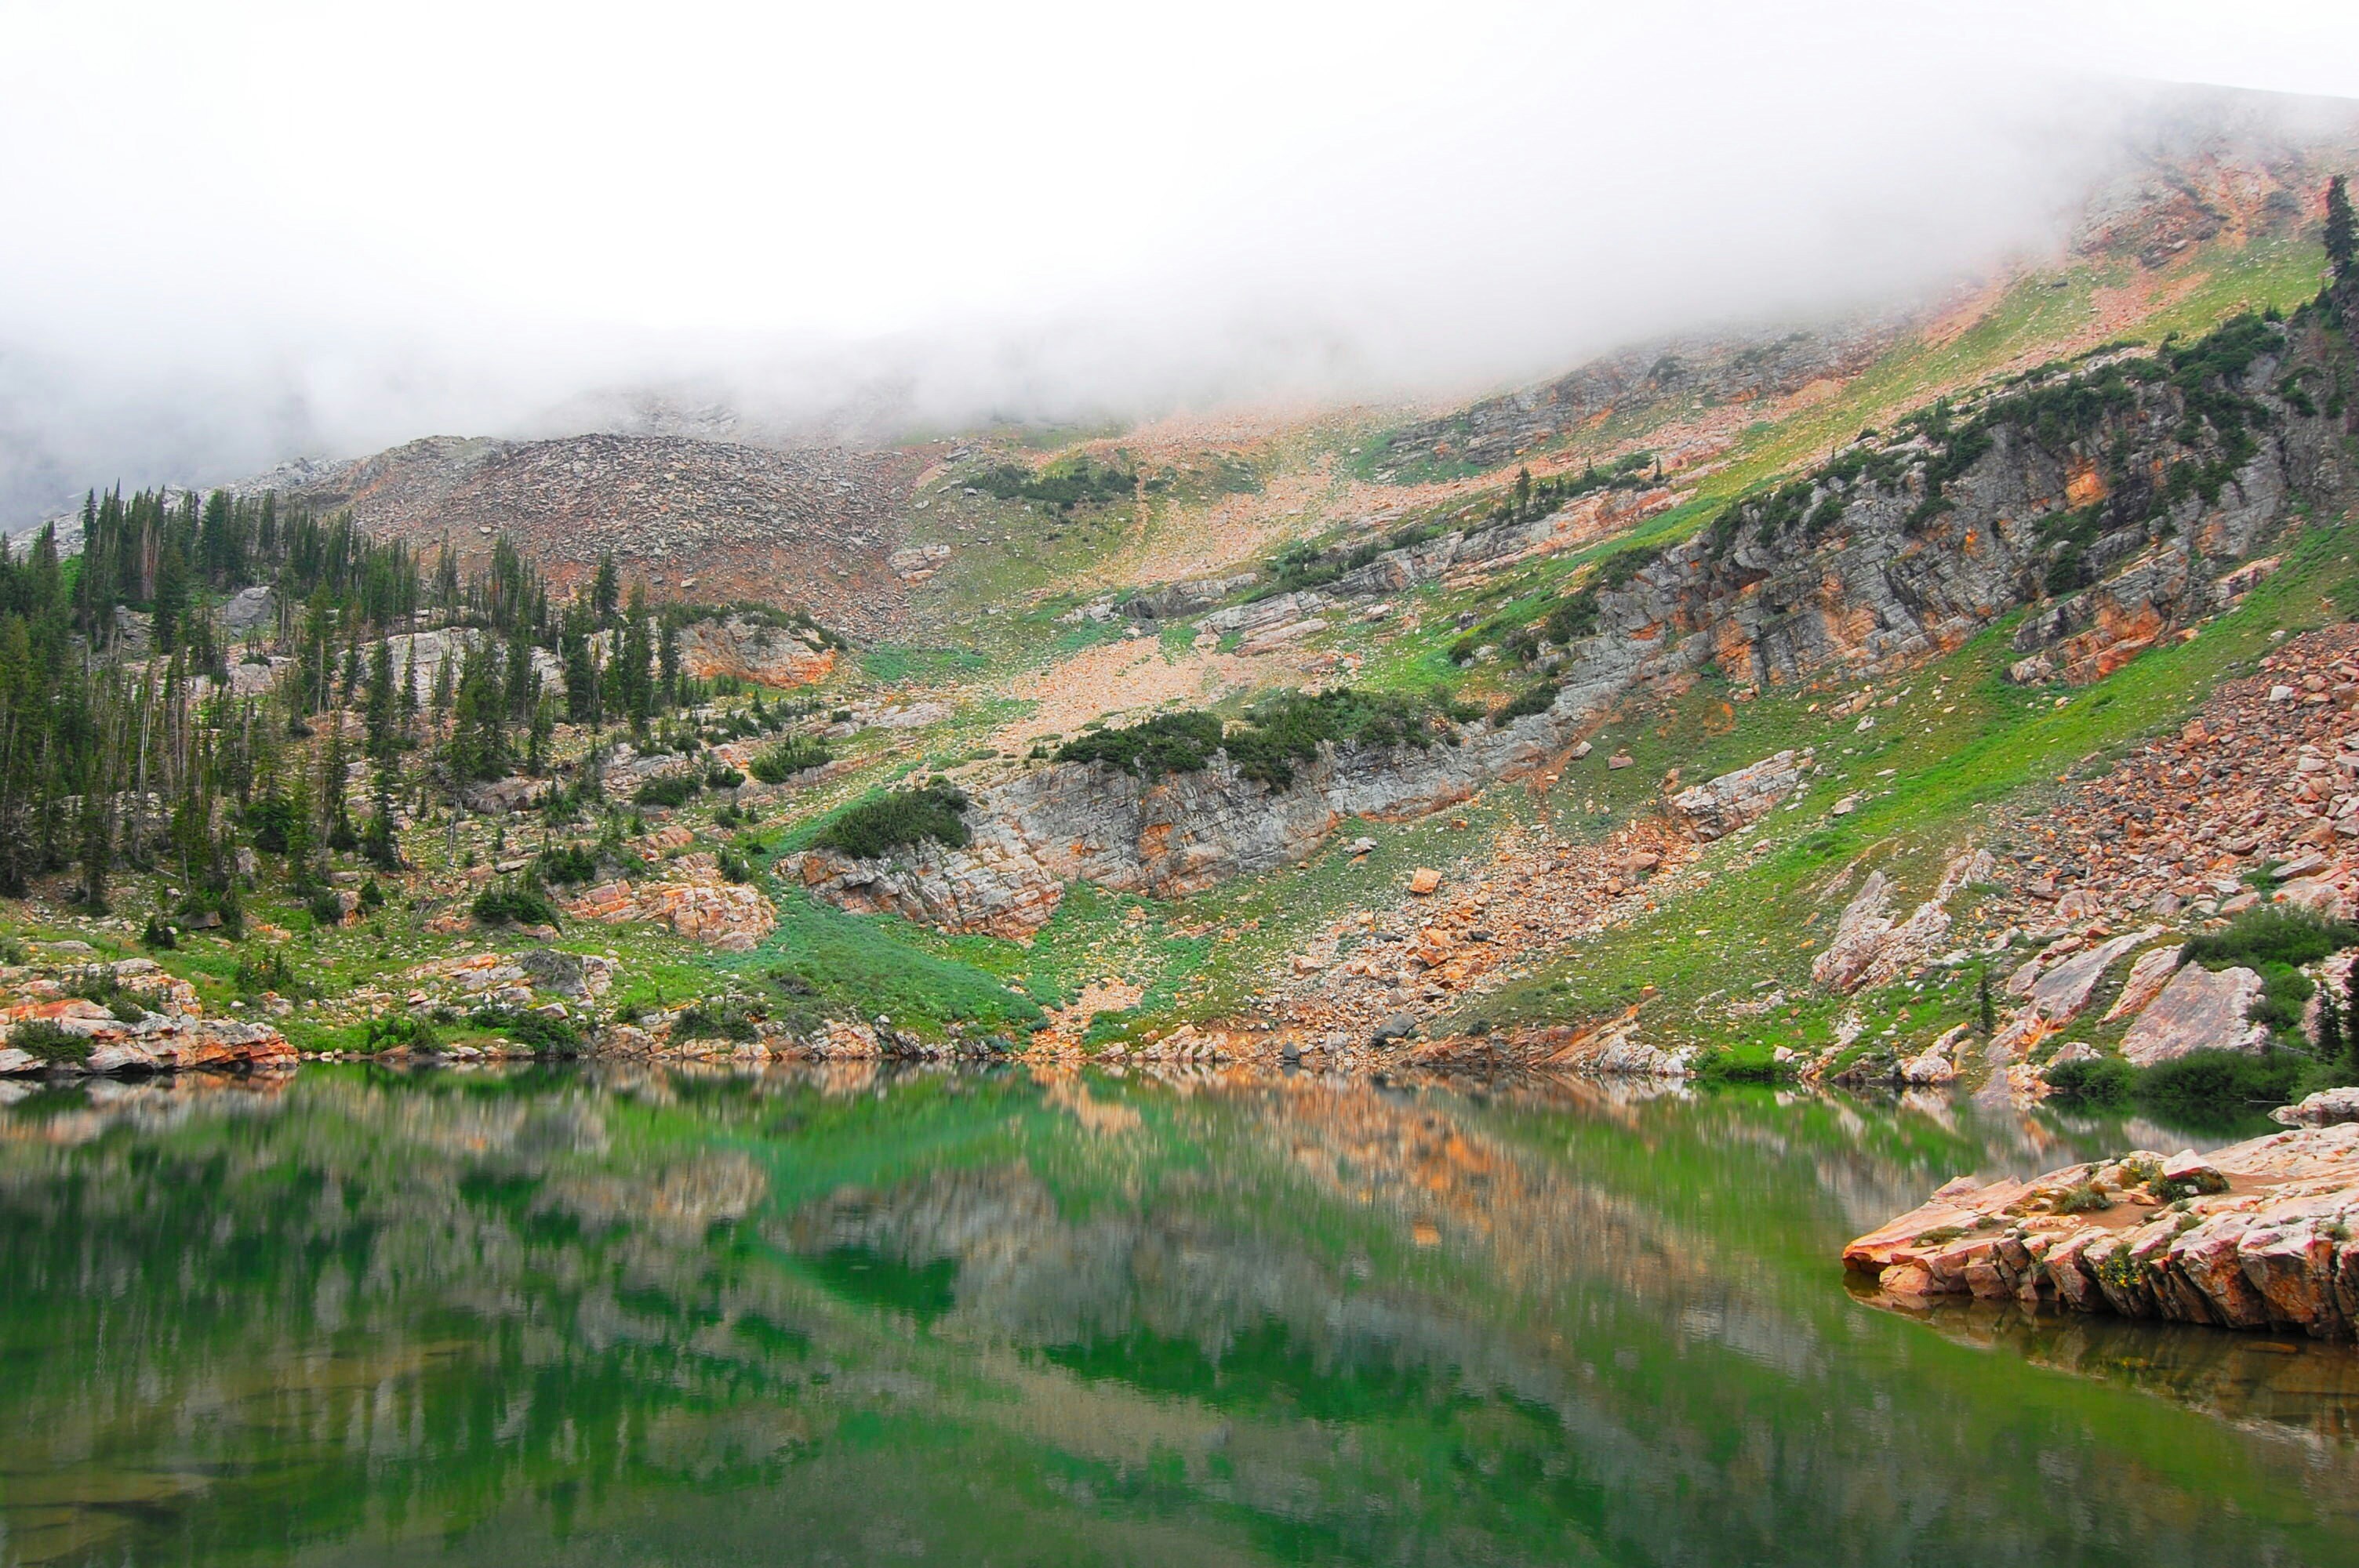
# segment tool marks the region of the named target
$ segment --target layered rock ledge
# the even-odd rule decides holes
[[[1885,1303],[1908,1308],[1947,1294],[2050,1304],[2075,1311],[2249,1329],[2299,1330],[2318,1338],[2352,1338],[2359,1311],[2359,1122],[2267,1135],[2204,1156],[2139,1152],[2056,1170],[2028,1181],[1951,1181],[1919,1208],[1852,1242],[1843,1254],[1848,1269],[1874,1276]]]

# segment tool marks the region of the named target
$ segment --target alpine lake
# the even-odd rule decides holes
[[[1840,1247],[1962,1173],[2022,1175],[2127,1147],[2211,1148],[2255,1129],[2197,1132],[1951,1099],[1643,1090],[1575,1080],[922,1072],[844,1065],[738,1076],[579,1065],[473,1071],[309,1065],[291,1078],[16,1087],[0,1112],[0,1564],[2359,1564],[2359,1357],[2345,1346],[1980,1305],[1908,1315],[1873,1305],[1839,1266]]]

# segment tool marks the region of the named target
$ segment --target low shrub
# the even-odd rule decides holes
[[[745,782],[745,774],[734,769],[724,765],[715,767],[708,771],[703,781],[706,788],[717,791],[726,791],[737,789]]]
[[[17,1023],[10,1030],[5,1044],[26,1053],[40,1062],[50,1064],[84,1061],[91,1055],[92,1045],[89,1039],[68,1032],[52,1019],[32,1019]]]
[[[534,871],[542,881],[560,885],[579,884],[593,881],[597,874],[597,857],[589,848],[580,845],[569,845],[542,850],[535,859]]]
[[[1546,712],[1554,705],[1559,690],[1553,683],[1542,682],[1532,687],[1493,711],[1489,716],[1492,728],[1501,728],[1519,718]]]
[[[811,842],[857,859],[874,859],[897,849],[930,839],[952,848],[963,847],[972,838],[962,814],[969,802],[964,794],[951,784],[937,783],[905,791],[890,791],[846,807],[822,824]]]
[[[2266,973],[2272,964],[2296,968],[2359,944],[2359,927],[2343,921],[2329,921],[2310,911],[2294,906],[2264,904],[2239,914],[2221,931],[2196,935],[2186,944],[2185,959],[2215,969],[2241,965]]]
[[[161,923],[151,914],[147,918],[140,938],[142,946],[157,950],[170,950],[177,948],[177,937],[173,928]]]
[[[471,912],[475,920],[483,925],[557,925],[561,922],[558,910],[545,892],[528,884],[487,888],[473,900]]]
[[[2102,1211],[2112,1207],[2111,1201],[2093,1183],[2083,1181],[2070,1186],[2055,1202],[2055,1211],[2060,1214],[2074,1215]]]
[[[402,1048],[428,1051],[440,1044],[436,1032],[427,1020],[402,1014],[392,1014],[369,1020],[364,1031],[364,1048],[371,1052]]]
[[[2091,1105],[2111,1106],[2122,1104],[2129,1098],[2138,1075],[2134,1065],[2119,1057],[2103,1056],[2093,1059],[2080,1059],[2051,1065],[2042,1076],[2061,1099]]]
[[[832,752],[823,743],[806,736],[791,736],[755,755],[748,766],[755,778],[765,784],[780,784],[796,773],[826,765],[834,760]]]
[[[1716,1047],[1701,1054],[1693,1065],[1697,1079],[1707,1084],[1773,1084],[1791,1080],[1797,1074],[1790,1062],[1780,1062],[1775,1058],[1774,1047],[1757,1041],[1736,1045]]]
[[[1061,745],[1053,755],[1057,762],[1087,763],[1103,762],[1149,780],[1169,773],[1202,771],[1223,745],[1224,726],[1217,716],[1196,709],[1178,713],[1156,716],[1119,729],[1085,733]]]
[[[702,782],[693,774],[675,774],[648,780],[636,786],[632,798],[636,805],[662,807],[680,807],[702,789]]]
[[[2231,1121],[2261,1108],[2287,1102],[2300,1074],[2300,1059],[2284,1052],[2259,1055],[2223,1050],[2201,1050],[2154,1065],[2138,1076],[2136,1096],[2146,1108],[2195,1122]]]
[[[681,1041],[701,1038],[723,1038],[736,1042],[750,1042],[758,1036],[757,1022],[740,1002],[727,1001],[708,1006],[701,1002],[691,1005],[677,1015],[672,1027],[672,1039]]]
[[[579,1032],[571,1022],[545,1013],[506,1006],[484,1006],[468,1014],[468,1022],[478,1029],[497,1033],[539,1052],[550,1054],[576,1054],[583,1044]]]

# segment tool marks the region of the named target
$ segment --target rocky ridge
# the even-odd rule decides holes
[[[976,796],[965,813],[972,842],[954,849],[929,839],[888,857],[858,860],[829,849],[807,850],[782,859],[777,871],[833,904],[860,913],[893,913],[948,929],[1022,936],[1046,924],[1071,881],[1086,881],[1114,891],[1172,896],[1194,892],[1234,876],[1300,862],[1349,817],[1385,819],[1423,816],[1467,799],[1499,779],[1538,768],[1572,746],[1569,718],[1552,709],[1499,727],[1461,726],[1451,744],[1367,749],[1325,742],[1284,789],[1244,778],[1223,752],[1202,771],[1144,779],[1106,764],[1054,763],[1023,773]]]
[[[562,584],[586,574],[610,551],[626,572],[679,596],[708,601],[756,598],[826,610],[831,622],[858,635],[883,634],[897,625],[907,605],[903,580],[888,563],[904,540],[902,514],[916,460],[898,454],[837,448],[775,449],[678,437],[592,434],[530,442],[430,438],[302,476],[288,494],[321,509],[346,508],[371,533],[408,539],[428,552],[446,537],[467,558],[487,552],[494,535],[505,533]]]

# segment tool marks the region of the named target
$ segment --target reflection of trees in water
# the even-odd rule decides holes
[[[276,1100],[165,1095],[50,1116],[0,1118],[0,1322],[15,1352],[0,1358],[0,1424],[32,1434],[37,1465],[65,1474],[200,1476],[141,1518],[163,1550],[283,1537],[290,1517],[315,1539],[367,1539],[388,1518],[447,1519],[516,1547],[514,1511],[658,1517],[680,1487],[745,1488],[732,1516],[807,1518],[811,1486],[892,1498],[919,1538],[951,1542],[978,1498],[1012,1530],[1157,1530],[1253,1553],[1560,1562],[1586,1549],[1636,1562],[1898,1559],[1937,1546],[1989,1563],[2069,1560],[2095,1535],[2162,1563],[2285,1550],[2274,1519],[2310,1518],[2299,1475],[2265,1444],[2165,1405],[1964,1350],[1851,1305],[1792,1216],[1839,1213],[1867,1190],[1917,1189],[1933,1163],[2015,1157],[2012,1130],[1861,1104],[1674,1096],[1653,1101],[1535,1078],[1457,1092],[1309,1080],[1081,1085],[875,1072],[848,1075],[585,1074],[400,1081],[310,1072]],[[2347,1454],[2309,1456],[2347,1481]]]

